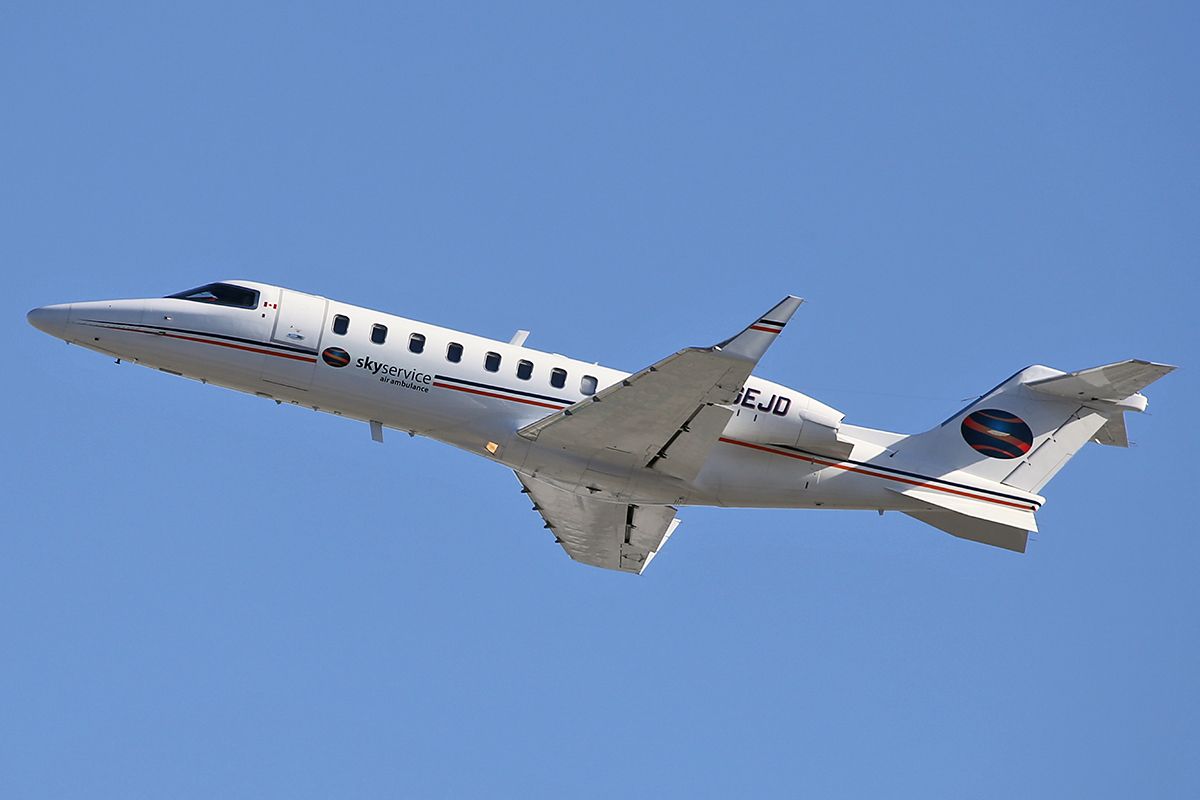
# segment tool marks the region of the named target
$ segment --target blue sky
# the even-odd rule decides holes
[[[6,797],[651,796],[1195,796],[1200,790],[1195,492],[1198,226],[1200,110],[1194,4],[847,5],[410,5],[120,4],[120,11],[51,3],[8,3],[0,12],[0,258],[5,276],[7,450],[0,515],[0,794]],[[374,446],[364,426],[169,377],[58,343],[24,324],[25,310],[49,302],[164,294],[227,276],[266,280],[502,339],[528,327],[532,345],[633,370],[683,346],[720,341],[790,291],[809,299],[759,370],[845,411],[851,423],[920,431],[1027,363],[1074,369],[1134,356],[1184,365],[1150,390],[1151,413],[1129,420],[1135,449],[1089,447],[1048,487],[1040,534],[1024,557],[956,540],[903,517],[870,513],[684,509],[681,529],[642,579],[576,566],[549,540],[510,473],[453,449],[394,435]]]

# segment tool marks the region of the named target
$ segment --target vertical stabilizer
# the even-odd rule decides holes
[[[956,471],[1036,494],[1089,441],[1120,446],[1128,445],[1123,412],[1145,410],[1148,401],[1139,391],[1175,368],[1146,361],[1130,360],[1070,373],[1043,366],[1028,366],[929,432],[908,437],[895,445],[897,457],[940,476]]]
[[[969,493],[930,492],[918,487],[896,491],[913,503],[904,513],[952,535],[1024,553],[1029,532],[1037,531],[1033,514],[1042,498],[1033,498],[1088,441],[1117,446],[1129,446],[1123,412],[1145,410],[1148,401],[1139,391],[1175,369],[1169,365],[1130,360],[1068,374],[1045,366],[1028,366],[932,430],[903,438],[892,446],[895,460],[923,474],[960,481],[964,488],[990,482],[1032,495],[1028,503],[1015,493],[1007,500],[972,498]]]

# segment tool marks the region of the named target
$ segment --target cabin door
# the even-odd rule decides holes
[[[327,301],[323,298],[285,289],[281,289],[275,323],[271,339],[280,348],[271,348],[277,353],[266,358],[263,369],[263,379],[269,382],[300,389],[307,390],[311,384],[323,325]]]

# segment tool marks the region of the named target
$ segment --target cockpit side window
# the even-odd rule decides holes
[[[170,295],[167,297],[224,306],[243,308],[257,308],[259,299],[259,291],[229,284],[215,283]]]

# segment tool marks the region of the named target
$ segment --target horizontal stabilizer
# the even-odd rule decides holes
[[[947,494],[917,487],[905,490],[891,489],[925,507],[916,507],[903,513],[957,537],[1023,553],[1026,548],[1028,533],[1037,531],[1033,510],[1037,506],[1022,502],[1000,503]]]
[[[959,538],[970,540],[1021,553],[1025,552],[1029,533],[1024,529],[1012,527],[952,512],[930,511],[904,511],[907,515]]]
[[[929,510],[946,511],[1028,531],[1037,532],[1034,511],[1043,499],[1032,494],[1030,501],[1006,500],[982,500],[958,494],[951,494],[918,487],[903,489],[888,488],[893,492],[915,501]]]
[[[1130,399],[1150,384],[1174,370],[1175,366],[1133,359],[1025,383],[1028,388],[1041,393],[1084,403],[1096,402],[1114,404]],[[1144,410],[1146,404],[1143,396],[1126,405],[1136,410]]]

